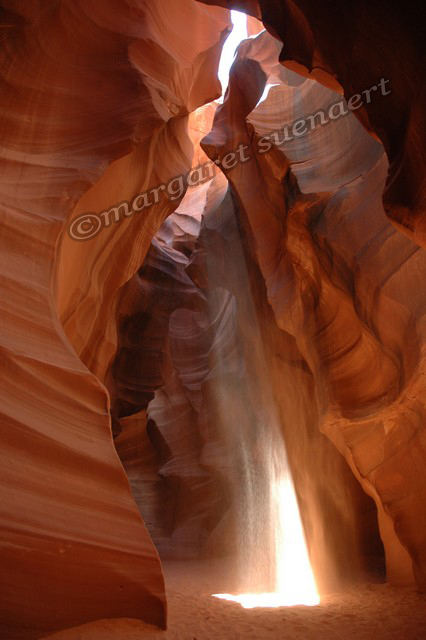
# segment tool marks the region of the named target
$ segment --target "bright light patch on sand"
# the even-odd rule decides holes
[[[233,594],[213,594],[213,597],[239,603],[242,607],[247,609],[254,608],[275,608],[280,607],[301,605],[312,606],[319,604],[319,599],[311,602],[290,601],[281,594],[279,593],[272,592],[270,593],[254,593],[231,595]]]
[[[302,605],[311,606],[318,605],[320,601],[307,550],[305,538],[294,488],[288,471],[272,488],[273,496],[273,503],[276,508],[275,533],[275,577],[276,591],[269,593],[213,594],[214,597],[236,602],[245,608],[264,607],[276,607]]]
[[[242,40],[247,39],[248,35],[247,28],[247,16],[243,13],[232,9],[231,14],[231,18],[233,25],[233,29],[226,41],[223,47],[219,67],[218,74],[222,87],[222,96],[224,95],[229,81],[229,72],[233,62],[236,49]]]

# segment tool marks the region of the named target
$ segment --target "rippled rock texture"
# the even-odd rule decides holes
[[[164,584],[159,558],[130,493],[128,481],[113,444],[104,374],[115,351],[115,311],[117,292],[140,266],[157,229],[183,196],[163,199],[145,215],[126,219],[85,242],[73,239],[65,231],[71,219],[84,212],[99,212],[189,170],[193,147],[187,132],[188,113],[221,93],[216,73],[221,46],[230,24],[228,12],[187,1],[164,2],[25,2],[5,0],[1,15],[1,208],[2,312],[1,353],[2,471],[1,522],[1,636],[7,638],[38,637],[51,630],[103,617],[139,617],[162,626],[166,621]]]
[[[397,580],[410,580],[411,565],[406,550],[410,552],[417,584],[425,586],[424,548],[426,525],[423,518],[426,483],[424,471],[424,296],[411,290],[414,280],[419,293],[426,266],[424,250],[395,230],[386,220],[380,199],[386,178],[387,160],[375,141],[363,130],[352,115],[332,122],[327,130],[284,148],[273,145],[268,153],[257,153],[265,130],[274,130],[273,123],[291,121],[301,113],[311,113],[332,99],[327,90],[309,80],[300,82],[292,73],[270,65],[273,43],[265,33],[243,44],[233,67],[226,102],[217,110],[212,131],[201,143],[210,157],[222,156],[243,142],[247,145],[247,155],[256,156],[257,163],[244,162],[227,174],[238,199],[253,255],[257,258],[277,325],[295,337],[296,343],[315,380],[320,404],[320,430],[328,435],[343,454],[368,493],[377,500],[381,530],[387,556],[389,576]],[[273,81],[282,76],[292,92],[293,106],[288,107],[280,85],[271,89],[268,99],[253,109],[262,95],[266,80]]]
[[[423,4],[417,1],[390,5],[384,0],[378,0],[372,4],[364,0],[351,0],[337,9],[335,3],[329,0],[320,4],[312,0],[199,0],[208,4],[243,10],[261,20],[269,31],[283,42],[279,58],[284,66],[342,93],[348,98],[373,86],[382,76],[389,80],[391,92],[384,103],[373,99],[355,112],[364,126],[382,142],[390,160],[389,174],[383,198],[386,213],[398,228],[424,246],[426,242],[425,210],[426,204],[426,187],[424,173],[426,159],[424,141],[426,134],[423,114],[426,106],[426,95],[424,71],[425,49],[422,25]]]
[[[1,354],[2,469],[1,526],[2,572],[1,633],[6,638],[37,638],[47,632],[99,618],[134,617],[165,625],[166,598],[158,553],[174,557],[231,553],[235,546],[235,497],[243,477],[227,458],[243,416],[253,422],[252,459],[256,456],[256,419],[265,397],[273,397],[291,462],[314,567],[325,589],[365,571],[380,555],[374,512],[359,486],[375,501],[389,579],[426,586],[425,273],[423,48],[414,3],[398,11],[382,3],[349,2],[337,12],[333,5],[305,0],[214,2],[142,0],[44,3],[3,0],[1,18],[1,261],[2,311]],[[335,102],[342,90],[347,98],[376,84],[381,77],[389,79],[392,93],[375,97],[362,108],[282,144],[282,127]],[[223,105],[211,102],[221,93],[216,74],[222,44],[230,28],[228,8],[235,5],[263,21],[268,30],[241,44]],[[135,215],[118,215],[114,207],[169,182],[209,159],[219,160],[240,148],[238,164],[211,168],[209,180],[185,191],[180,183]],[[90,226],[81,227],[85,240],[69,235],[69,224],[86,213],[106,212],[104,229],[90,236]],[[273,84],[265,100],[260,100],[266,84]]]

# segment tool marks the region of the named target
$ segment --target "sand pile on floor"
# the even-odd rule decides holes
[[[398,589],[385,584],[362,585],[344,593],[330,594],[323,598],[321,604],[315,607],[286,607],[274,609],[244,609],[238,604],[214,598],[211,594],[223,591],[226,586],[217,566],[172,563],[165,566],[169,608],[169,627],[167,631],[162,631],[136,620],[103,620],[66,630],[46,637],[50,640],[351,640],[423,640],[426,636],[426,596],[408,588]]]

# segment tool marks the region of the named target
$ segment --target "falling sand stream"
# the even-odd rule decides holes
[[[213,287],[208,294],[211,323],[217,327],[221,318],[233,316],[234,349],[222,340],[213,340],[211,359],[213,365],[211,375],[216,414],[222,442],[224,442],[236,520],[238,588],[239,594],[214,594],[218,597],[235,600],[245,607],[293,605],[297,604],[318,605],[319,597],[309,558],[295,490],[269,378],[262,338],[251,290],[241,238],[230,197],[222,212],[221,225],[225,208],[227,237],[231,242],[226,262],[231,263],[229,290],[239,291],[236,297],[223,287]],[[214,283],[219,267],[215,250],[207,250],[207,258],[209,281]]]

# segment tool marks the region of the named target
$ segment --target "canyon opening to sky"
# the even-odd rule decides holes
[[[309,0],[125,0],[36,2],[0,1],[1,80],[0,276],[2,315],[0,351],[2,450],[0,636],[8,640],[283,640],[355,638],[359,640],[422,640],[426,622],[426,346],[425,102],[421,3],[383,10],[382,3],[347,3],[339,9]]]

